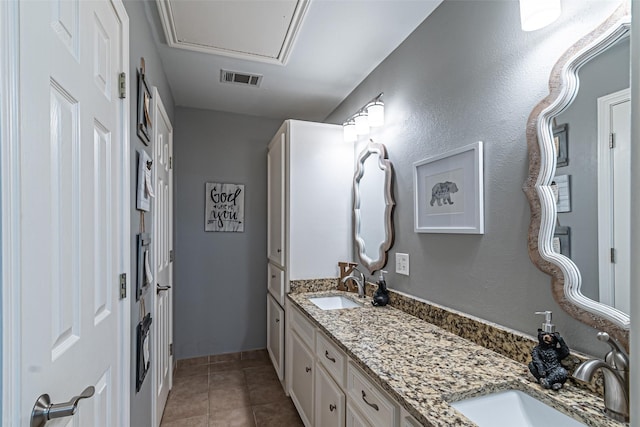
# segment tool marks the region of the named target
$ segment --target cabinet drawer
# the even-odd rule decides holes
[[[289,316],[290,324],[289,322],[290,327],[298,333],[300,337],[309,348],[313,350],[315,347],[315,329],[312,323],[302,314],[289,303],[290,312]]]
[[[285,290],[285,275],[283,270],[271,263],[268,263],[268,290],[271,294],[281,306],[284,306]]]
[[[348,378],[347,383],[348,393],[350,400],[360,411],[367,420],[374,426],[384,427],[395,426],[398,412],[397,406],[363,373],[351,363],[348,366]]]
[[[344,388],[346,365],[347,358],[343,351],[336,346],[331,340],[319,331],[316,335],[316,354],[318,359],[330,374],[339,386]]]

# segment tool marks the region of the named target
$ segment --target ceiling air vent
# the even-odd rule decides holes
[[[262,79],[261,75],[250,74],[244,73],[225,70],[221,70],[221,82],[228,83],[244,85],[256,87],[260,85]]]

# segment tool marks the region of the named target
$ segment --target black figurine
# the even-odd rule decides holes
[[[375,306],[379,306],[381,307],[387,305],[389,302],[389,297],[388,290],[386,286],[386,282],[384,278],[384,273],[388,273],[385,271],[380,269],[380,274],[378,282],[378,288],[373,296],[372,304]]]
[[[532,360],[528,366],[531,373],[545,389],[559,390],[567,380],[568,374],[567,370],[559,363],[571,353],[563,338],[556,332],[543,332],[543,329],[538,329],[538,338],[539,344],[532,351]]]

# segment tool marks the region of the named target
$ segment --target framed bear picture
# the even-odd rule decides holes
[[[482,141],[478,142],[414,163],[413,181],[414,185],[414,231],[418,233],[484,234],[483,156]]]

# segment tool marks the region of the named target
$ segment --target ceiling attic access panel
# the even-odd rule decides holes
[[[156,0],[168,45],[172,47],[267,63],[285,64],[305,13],[309,5],[309,0],[265,0],[237,1],[231,0],[209,1]]]

